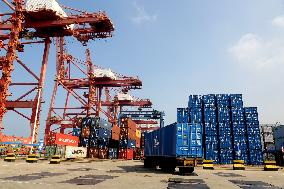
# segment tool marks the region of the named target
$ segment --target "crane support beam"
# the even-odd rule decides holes
[[[35,101],[31,101],[33,100],[29,101],[6,101],[6,108],[9,109],[22,108],[26,109],[31,108],[33,108]]]
[[[30,35],[31,33],[33,37],[38,37],[42,38],[49,37],[59,37],[70,36],[78,34],[91,34],[96,33],[95,38],[105,38],[112,37],[112,35],[109,31],[101,32],[96,32],[98,31],[92,28],[85,28],[83,29],[66,30],[60,31],[51,31],[47,34],[40,33],[36,32],[30,32]],[[0,40],[5,40],[9,39],[9,35],[7,34],[3,34],[1,35],[0,36]],[[1,24],[0,26],[1,27]],[[0,29],[1,31],[1,28]]]
[[[136,79],[127,79],[111,80],[107,80],[105,77],[105,80],[102,80],[102,78],[95,78],[95,86],[98,87],[124,87],[133,86],[140,87],[142,86],[142,82],[140,80]],[[68,88],[76,89],[89,87],[89,80],[87,79],[77,79],[73,80],[65,80],[61,82]]]
[[[113,25],[105,13],[95,13],[93,14],[89,14],[82,16],[77,16],[64,18],[60,20],[48,21],[26,22],[22,24],[23,29],[24,28],[33,28],[37,29],[38,28],[57,27],[63,27],[67,25],[78,24],[83,24],[88,23],[91,25],[93,25],[97,32],[115,31]],[[11,30],[12,28],[12,24],[4,24],[0,25],[0,30]],[[108,26],[106,27],[98,27],[100,26]]]

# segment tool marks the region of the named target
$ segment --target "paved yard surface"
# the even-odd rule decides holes
[[[284,170],[282,169],[277,172],[264,172],[261,167],[249,167],[244,171],[232,171],[230,166],[219,166],[213,170],[203,170],[202,167],[197,167],[194,174],[186,176],[180,176],[176,174],[172,174],[164,173],[158,170],[143,169],[143,162],[137,161],[88,160],[72,162],[63,162],[59,165],[50,165],[48,161],[40,161],[36,164],[29,164],[21,160],[11,163],[0,160],[0,188],[9,189],[20,189],[37,188],[42,189],[55,188],[62,189],[73,188],[77,189],[84,188],[98,188],[105,189],[109,188],[122,189],[167,189],[165,188],[174,189],[199,189],[214,188],[218,189],[233,188],[253,189],[284,188]]]

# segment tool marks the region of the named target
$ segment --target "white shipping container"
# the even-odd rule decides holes
[[[86,158],[87,156],[87,148],[82,147],[78,147],[66,146],[65,157],[66,158]]]

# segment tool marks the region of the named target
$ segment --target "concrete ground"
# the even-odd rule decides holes
[[[30,188],[51,189],[72,188],[76,189],[87,188],[99,188],[106,189],[110,188],[119,189],[167,189],[181,189],[185,188],[189,189],[193,188],[198,189],[214,188],[218,189],[233,188],[255,189],[262,188],[284,188],[284,171],[282,168],[277,172],[266,172],[262,171],[262,167],[247,167],[245,171],[235,171],[231,170],[231,166],[216,166],[214,170],[203,170],[202,167],[197,167],[194,174],[186,176],[180,176],[176,174],[172,174],[164,173],[158,170],[143,169],[143,162],[139,161],[101,160],[85,160],[73,162],[63,162],[59,165],[52,165],[47,161],[40,161],[35,164],[29,164],[22,160],[10,163],[0,160],[0,188],[9,189],[26,189]]]

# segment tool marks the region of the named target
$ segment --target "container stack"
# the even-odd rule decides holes
[[[189,126],[190,142],[189,147],[190,145],[190,154],[194,154],[196,158],[197,157],[200,157],[200,159],[203,155],[202,145],[203,127],[203,120],[202,101],[202,96],[198,95],[189,95],[188,109],[184,109],[184,122],[182,123],[187,123],[187,119],[190,124]],[[178,122],[178,126],[179,128],[179,124]],[[189,119],[186,118],[188,117]]]
[[[137,126],[135,122],[130,119],[121,119],[120,128],[120,134],[119,147],[119,151],[118,158],[121,159],[131,160],[133,159],[134,151],[136,148],[136,130]]]
[[[186,112],[186,108],[184,111],[184,117],[185,123],[187,122],[186,119],[188,114],[189,114],[189,122],[192,123],[196,123],[200,124],[204,123],[202,121],[203,116],[202,115],[202,96],[198,95],[190,95],[189,97],[188,108],[188,112],[187,114]]]
[[[216,94],[217,108],[217,119],[219,127],[219,141],[220,163],[223,164],[231,164],[233,159],[233,149],[232,136],[231,121],[230,110],[229,105],[230,107],[229,99],[229,95],[225,94],[218,94],[217,96]]]
[[[245,121],[247,132],[247,136],[249,155],[249,160],[250,164],[255,165],[259,165],[263,164],[263,159],[262,148],[260,131],[260,127],[258,119],[258,115],[257,108],[255,107],[246,107],[248,108],[244,108],[245,114]]]
[[[244,113],[242,94],[234,94],[230,95],[231,114],[232,126],[233,136],[234,156],[234,160],[244,160],[245,164],[249,163],[248,162],[247,142],[246,135],[246,131]]]
[[[211,94],[212,95],[204,95],[203,98],[204,119],[204,136],[205,146],[204,144],[205,151],[204,158],[207,160],[213,160],[214,163],[218,164],[219,162],[219,155],[218,148],[219,150],[218,141],[217,122],[217,116],[216,111],[217,109],[216,104],[216,100],[215,95]]]
[[[80,144],[81,147],[87,147],[88,149],[89,154],[88,156],[90,157],[103,159],[107,159],[109,150],[108,147],[109,147],[109,143],[111,136],[112,125],[108,122],[102,119],[98,118],[94,118],[86,117],[87,118],[83,118],[82,123],[81,129]]]

